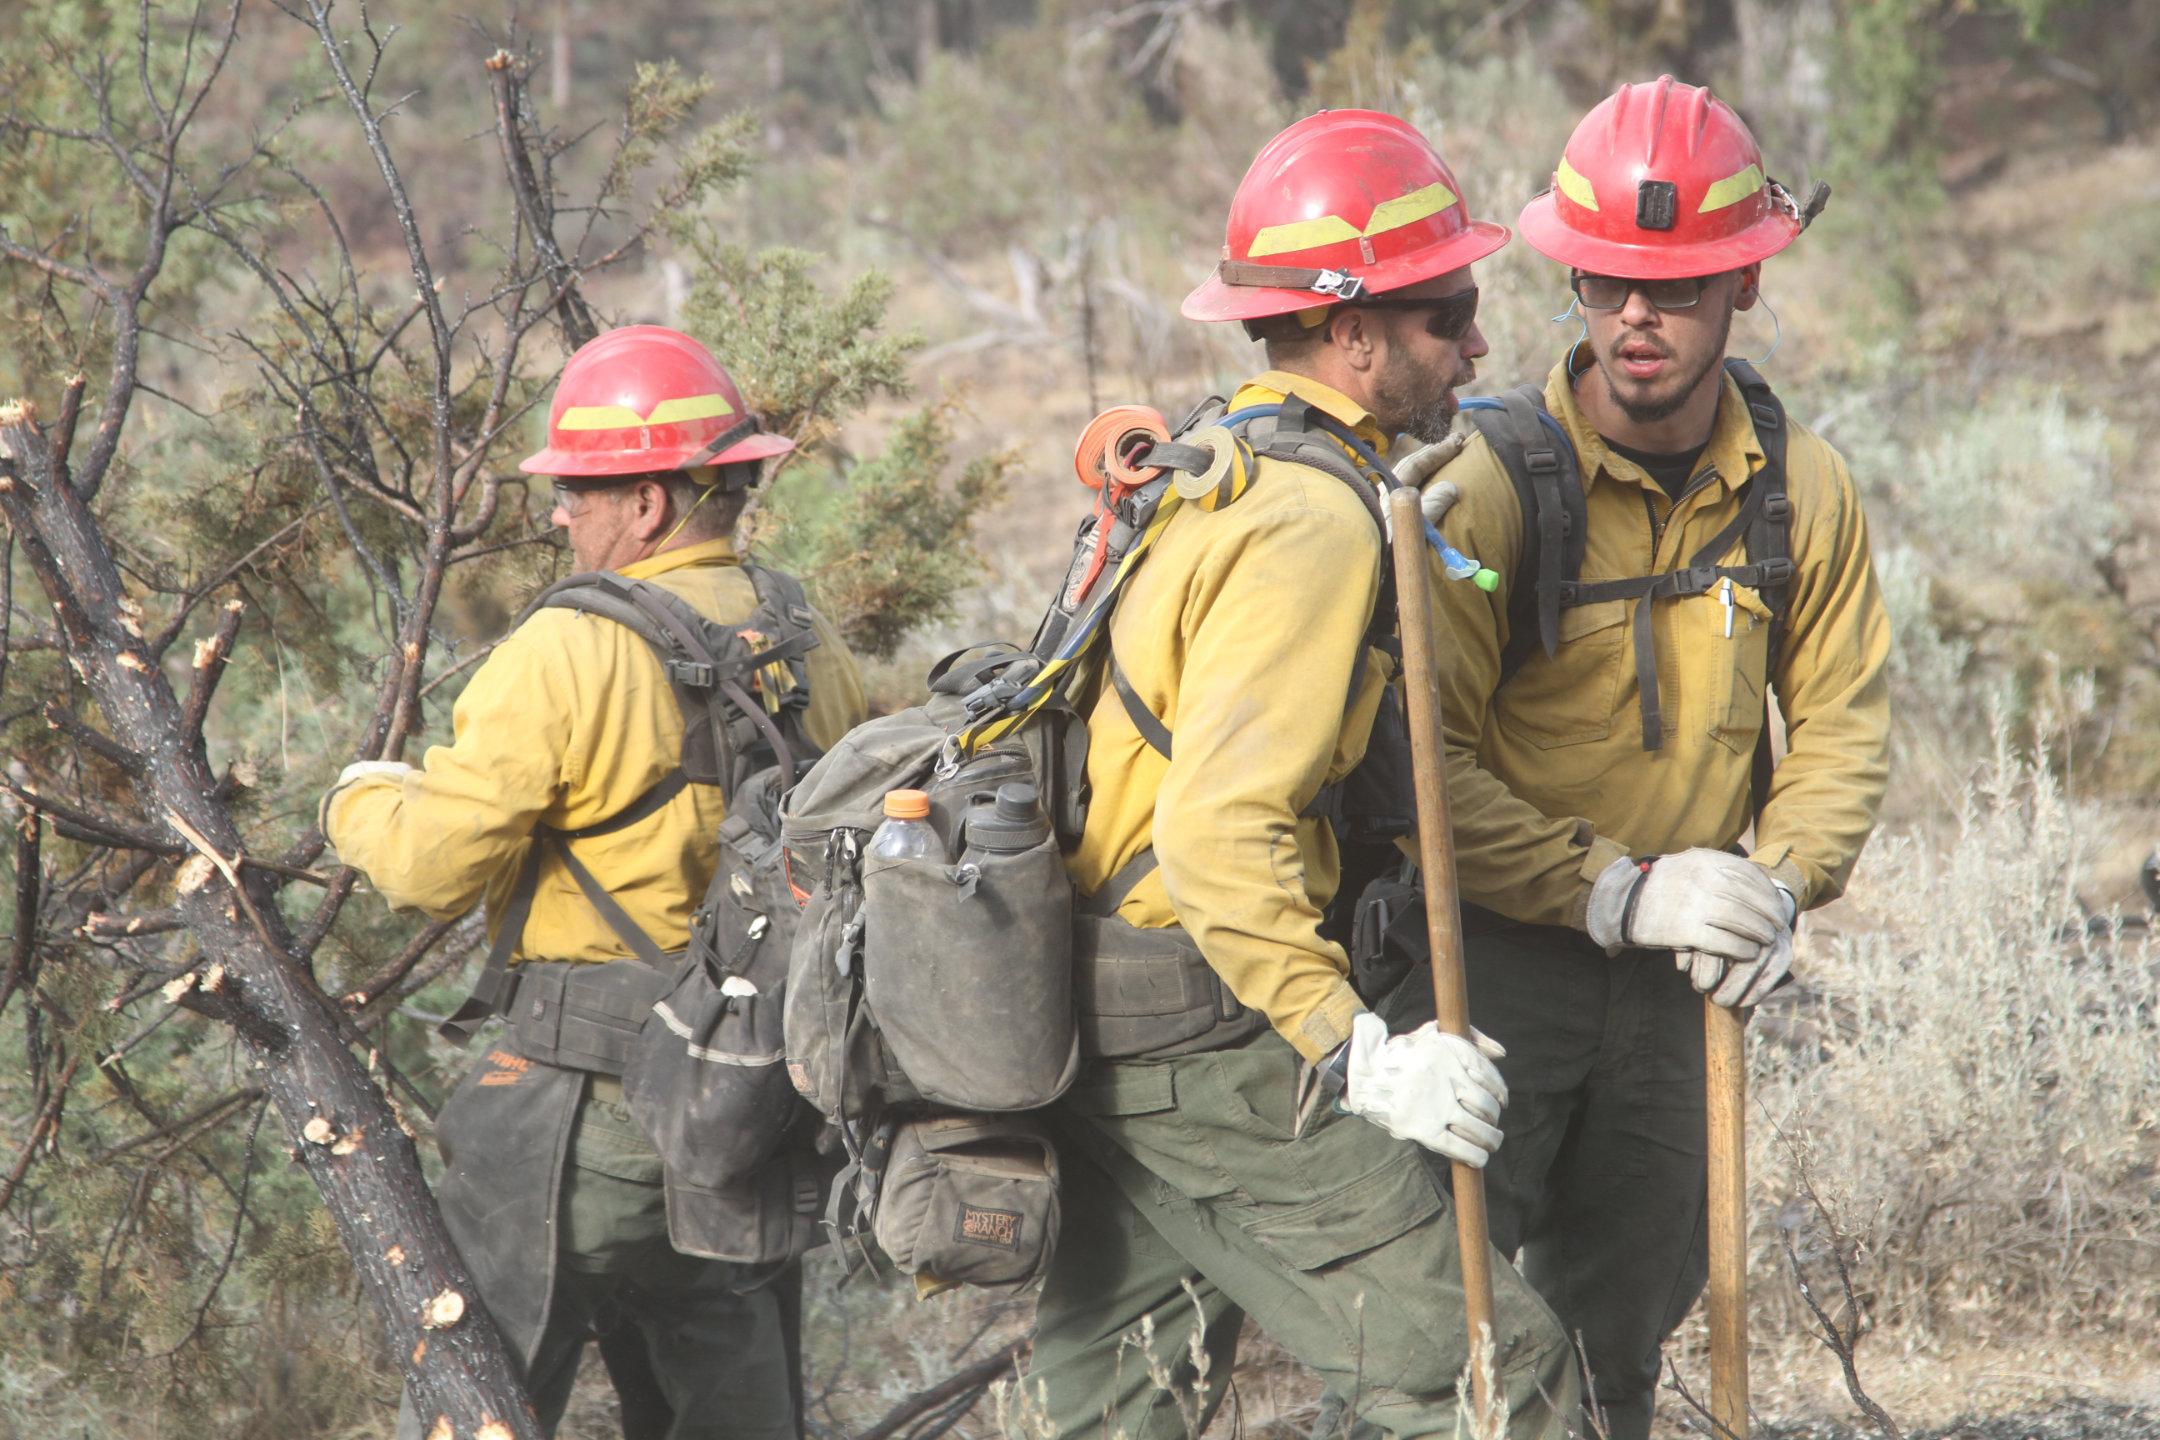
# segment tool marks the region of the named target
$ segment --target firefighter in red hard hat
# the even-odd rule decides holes
[[[1726,357],[1734,316],[1761,303],[1763,262],[1793,242],[1828,192],[1804,205],[1767,175],[1757,143],[1737,114],[1705,89],[1664,79],[1623,87],[1586,116],[1519,224],[1526,242],[1566,268],[1585,331],[1544,382],[1466,408],[1477,434],[1442,475],[1459,497],[1442,522],[1448,538],[1501,573],[1494,594],[1438,583],[1436,611],[1450,663],[1442,679],[1472,1021],[1508,1048],[1500,1067],[1512,1094],[1507,1139],[1487,1169],[1493,1236],[1583,1342],[1594,1393],[1614,1440],[1640,1440],[1649,1433],[1661,1347],[1706,1283],[1704,1002],[1743,1009],[1763,1000],[1787,978],[1797,913],[1838,896],[1874,823],[1886,780],[1888,623],[1869,559],[1865,517],[1842,456],[1788,416],[1751,364]],[[1398,1025],[1431,1016],[1430,988],[1414,977],[1386,1008]],[[1790,748],[1773,757],[1769,704],[1779,708]]]
[[[1047,1112],[1059,1135],[1063,1226],[1042,1293],[1028,1397],[1041,1399],[1045,1434],[1184,1440],[1222,1400],[1245,1314],[1357,1404],[1359,1424],[1408,1435],[1452,1434],[1464,1417],[1456,1387],[1467,1363],[1461,1259],[1444,1187],[1434,1187],[1419,1158],[1425,1149],[1480,1165],[1498,1142],[1504,1091],[1486,1048],[1432,1028],[1391,1038],[1349,983],[1347,954],[1320,931],[1341,879],[1341,841],[1367,819],[1343,783],[1354,769],[1401,754],[1373,738],[1390,668],[1379,494],[1394,437],[1439,440],[1483,345],[1470,266],[1506,243],[1504,227],[1470,219],[1458,181],[1416,129],[1392,116],[1351,109],[1301,119],[1263,147],[1236,194],[1222,263],[1184,304],[1189,318],[1241,321],[1266,341],[1270,369],[1243,384],[1212,421],[1252,447],[1250,481],[1166,513],[1108,622],[1109,681],[1076,698],[1086,715],[1091,806],[1068,867],[1088,918],[1074,996],[1086,1064],[1071,1092]],[[1579,1395],[1574,1360],[1553,1315],[1511,1267],[1497,1264],[1493,1367],[1515,1437],[1559,1437]]]
[[[671,979],[650,957],[679,957],[718,860],[725,786],[690,775],[680,677],[629,624],[581,607],[533,609],[476,672],[455,705],[453,743],[429,749],[421,766],[371,761],[349,766],[323,804],[324,831],[344,862],[362,871],[390,903],[446,919],[486,902],[493,950],[474,997],[445,1028],[459,1038],[494,1014],[507,1022],[437,1119],[445,1171],[437,1192],[449,1228],[507,1345],[519,1361],[545,1433],[560,1421],[587,1337],[599,1331],[631,1437],[793,1440],[798,1435],[800,1268],[790,1262],[734,1263],[679,1252],[671,1242],[692,1203],[632,1111],[620,1077],[641,1023]],[[571,356],[552,400],[546,445],[521,468],[555,480],[554,522],[566,530],[576,565],[627,595],[641,581],[715,626],[739,627],[800,587],[740,559],[731,536],[764,460],[793,449],[788,438],[763,433],[725,369],[691,336],[643,324],[603,333]],[[866,714],[859,674],[839,636],[815,613],[789,607],[811,633],[799,637],[806,704],[768,702],[782,727],[822,750]],[[417,1440],[431,1422],[408,1403],[400,1414],[400,1440]]]

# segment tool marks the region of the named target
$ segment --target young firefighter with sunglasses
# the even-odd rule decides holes
[[[1479,433],[1443,474],[1461,494],[1443,522],[1448,539],[1501,573],[1499,589],[1437,585],[1449,767],[1474,1025],[1506,1047],[1507,1137],[1487,1168],[1494,1238],[1584,1345],[1591,1381],[1614,1440],[1647,1436],[1662,1345],[1705,1285],[1705,1068],[1703,1001],[1745,1010],[1786,979],[1796,914],[1840,894],[1874,822],[1886,779],[1888,623],[1870,562],[1863,514],[1843,457],[1788,417],[1751,366],[1725,356],[1734,315],[1759,303],[1761,262],[1793,242],[1813,213],[1765,175],[1757,143],[1735,112],[1708,92],[1667,78],[1622,88],[1591,111],[1570,138],[1549,189],[1521,212],[1523,239],[1568,270],[1586,332],[1537,389],[1464,404]],[[1421,966],[1387,1008],[1397,1028],[1433,1015]],[[1774,693],[1789,745],[1773,768],[1768,707]]]

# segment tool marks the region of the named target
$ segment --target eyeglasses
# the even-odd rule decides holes
[[[1633,279],[1574,271],[1571,275],[1571,287],[1582,309],[1605,311],[1623,309],[1632,293],[1639,291],[1650,305],[1662,311],[1689,309],[1698,304],[1711,278],[1706,276],[1647,280]]]
[[[1474,286],[1439,297],[1365,297],[1351,303],[1364,308],[1386,308],[1430,312],[1426,327],[1432,337],[1448,341],[1459,341],[1467,335],[1475,320],[1479,301],[1479,290]]]
[[[553,504],[569,518],[576,519],[583,514],[592,496],[620,489],[629,483],[648,479],[665,481],[668,477],[663,471],[649,474],[630,474],[599,479],[556,480],[552,487]]]

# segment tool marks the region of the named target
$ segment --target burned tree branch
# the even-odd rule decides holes
[[[56,701],[47,701],[39,710],[48,727],[58,731],[130,776],[139,772],[143,763],[141,757],[83,722]]]
[[[182,733],[192,742],[200,739],[209,707],[230,656],[245,610],[244,603],[236,599],[227,602],[216,629],[211,636],[197,643],[192,658],[193,679],[183,708]]]
[[[512,194],[558,296],[556,303],[566,341],[573,350],[596,336],[596,324],[578,289],[578,271],[562,253],[553,230],[553,203],[535,174],[522,126],[523,80],[508,49],[498,49],[485,63],[494,96],[498,137]]]
[[[0,1014],[4,1012],[13,994],[33,976],[40,925],[42,824],[35,810],[23,816],[16,828],[14,917],[15,927],[5,974],[0,976]]]

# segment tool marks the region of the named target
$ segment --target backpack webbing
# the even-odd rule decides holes
[[[652,816],[692,783],[715,786],[730,804],[736,787],[768,754],[787,784],[796,774],[796,757],[815,753],[800,723],[809,695],[792,670],[818,642],[802,586],[791,576],[744,563],[758,601],[752,617],[739,626],[719,626],[664,588],[607,571],[575,574],[544,589],[519,617],[518,625],[543,608],[565,608],[615,620],[651,646],[684,711],[684,760],[626,807],[600,822],[566,831],[537,822],[482,971],[468,997],[437,1031],[461,1043],[508,1002],[509,959],[521,940],[537,890],[543,858],[553,853],[595,910],[640,961],[659,970],[668,967],[667,956],[569,848],[572,841],[615,833]],[[709,628],[745,635],[759,616],[780,616],[796,629],[729,666],[706,641]],[[762,677],[758,699],[743,687],[748,677]]]
[[[1678,568],[1658,574],[1585,584],[1580,578],[1588,538],[1585,494],[1575,449],[1544,407],[1542,392],[1535,386],[1516,387],[1494,404],[1465,405],[1464,411],[1484,436],[1510,476],[1524,521],[1524,543],[1508,597],[1509,636],[1501,655],[1500,684],[1505,685],[1539,647],[1550,658],[1558,648],[1561,610],[1614,600],[1635,600],[1634,638],[1643,748],[1652,752],[1662,747],[1662,718],[1653,623],[1655,602],[1707,593],[1724,580],[1755,589],[1771,613],[1768,673],[1775,674],[1791,578],[1789,500],[1785,459],[1789,435],[1783,407],[1757,371],[1743,359],[1725,361],[1749,410],[1765,463],[1737,488],[1743,502],[1736,517]],[[1751,788],[1758,813],[1767,795],[1770,773],[1768,713],[1754,759]],[[1729,566],[1718,563],[1737,541],[1744,544],[1745,564]]]
[[[1374,647],[1390,648],[1395,616],[1392,566],[1385,564],[1386,524],[1379,497],[1382,490],[1394,488],[1396,481],[1381,459],[1345,429],[1295,395],[1278,406],[1254,406],[1238,412],[1223,423],[1235,431],[1249,430],[1256,421],[1272,423],[1265,437],[1254,446],[1254,456],[1305,465],[1338,480],[1356,494],[1381,534],[1383,557],[1380,586],[1369,624],[1356,656],[1345,708],[1354,703],[1362,684],[1367,652]],[[1143,702],[1112,651],[1108,660],[1109,679],[1142,739],[1167,760],[1172,755],[1173,730]],[[1326,814],[1337,787],[1324,787],[1305,814]],[[1363,455],[1347,454],[1337,440],[1353,445]]]

